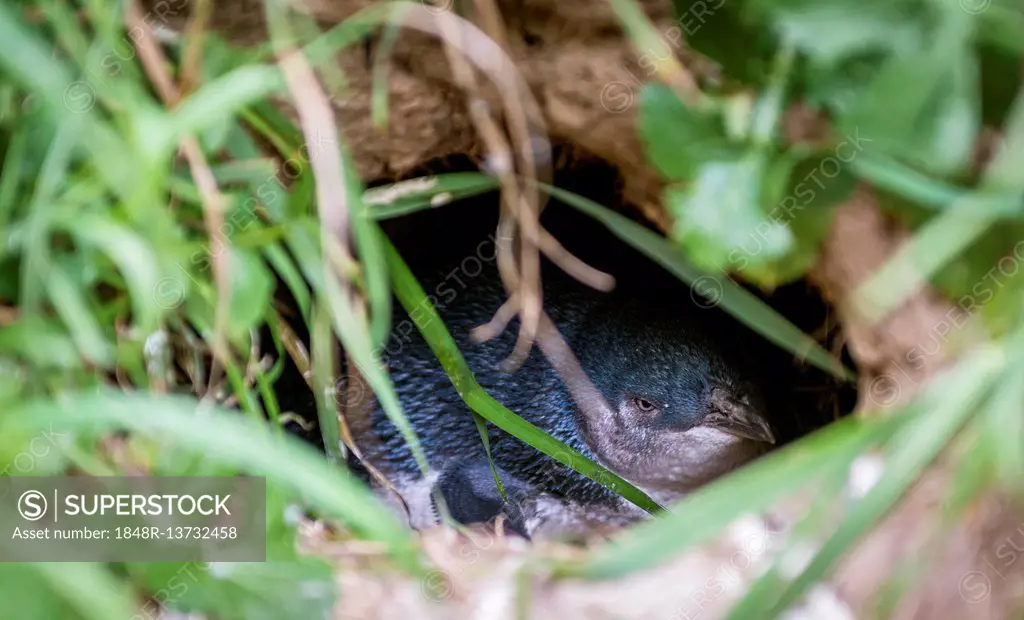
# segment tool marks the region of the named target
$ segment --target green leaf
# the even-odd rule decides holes
[[[965,45],[953,45],[953,49],[928,49],[912,54],[890,57],[841,124],[847,132],[857,131],[874,141],[873,148],[915,164],[932,173],[949,174],[963,169],[970,159],[976,135],[980,127],[980,106],[977,69],[973,51]]]
[[[309,557],[295,560],[260,563],[218,563],[211,566],[206,580],[200,583],[207,587],[191,589],[183,606],[187,609],[197,609],[225,620],[278,620],[282,618],[326,618],[331,616],[335,601],[335,588],[331,568],[324,562]]]
[[[638,128],[649,161],[669,180],[680,181],[691,179],[704,162],[735,159],[740,149],[729,142],[720,119],[709,111],[700,111],[689,108],[669,88],[658,85],[649,85],[644,88],[641,95],[641,104],[638,121]]]
[[[764,179],[768,219],[790,229],[794,243],[786,253],[769,261],[754,263],[748,260],[749,253],[745,251],[736,267],[748,279],[768,290],[802,277],[817,261],[820,243],[830,230],[835,206],[850,196],[855,188],[856,180],[845,164],[833,155],[820,154],[803,157],[792,152],[781,155],[773,162]],[[751,246],[759,251],[761,239],[758,235],[758,243]]]
[[[16,355],[36,366],[42,368],[58,367],[68,370],[78,368],[80,361],[75,344],[62,327],[56,320],[36,315],[21,315],[13,322],[0,328],[0,349],[6,353]]]
[[[307,284],[303,279],[293,259],[285,250],[280,243],[274,243],[263,248],[263,253],[267,261],[274,269],[287,286],[298,307],[302,317],[306,318],[310,317],[311,304],[309,288]]]
[[[328,616],[336,597],[332,573],[328,564],[320,557],[301,554],[296,547],[299,498],[286,485],[271,483],[267,485],[267,563],[132,563],[125,566],[133,578],[144,585],[154,598],[165,606],[176,610],[204,613],[224,619],[247,620],[261,618],[273,619],[287,617],[319,618]],[[143,612],[152,612],[151,604],[143,604]],[[219,475],[212,472],[205,475]]]
[[[388,270],[383,248],[377,234],[377,225],[367,216],[368,206],[364,202],[363,186],[347,153],[342,152],[346,162],[343,172],[347,175],[346,186],[352,231],[355,241],[355,249],[361,261],[362,267],[361,289],[370,311],[370,330],[371,342],[374,348],[383,346],[389,335],[392,316],[392,298],[389,283]]]
[[[1014,56],[1019,56],[1024,50],[1024,13],[1022,13],[1020,3],[1015,0],[998,0],[994,2],[983,2],[976,5],[985,8],[975,16],[979,22],[977,29],[977,34],[983,42],[989,43],[999,46],[1004,51]]]
[[[768,79],[771,64],[778,45],[777,35],[771,29],[764,27],[766,22],[764,15],[752,10],[751,2],[731,2],[727,0],[717,0],[699,3],[691,0],[673,0],[676,28],[685,33],[684,37],[689,47],[716,62],[728,78],[748,84],[760,84]],[[675,39],[676,32],[670,29],[666,37]]]
[[[710,162],[700,167],[694,182],[686,191],[673,186],[666,190],[665,200],[667,208],[675,217],[674,236],[698,265],[709,271],[716,271],[727,274],[740,267],[740,262],[758,265],[774,260],[789,251],[794,241],[791,233],[787,227],[767,217],[761,205],[764,158],[755,154],[730,162]]]
[[[51,586],[37,570],[26,570],[25,564],[6,562],[0,564],[0,595],[8,609],[17,610],[17,614],[25,618],[37,619],[50,618],[58,619],[73,618],[81,618],[63,597],[56,596]],[[49,569],[58,568],[65,565],[56,563],[46,565]],[[131,618],[132,611],[128,609],[121,617]]]
[[[337,466],[345,467],[344,453],[341,446],[338,404],[348,405],[347,398],[337,398],[336,388],[340,370],[336,366],[336,343],[331,321],[324,306],[316,305],[313,309],[311,320],[310,347],[311,368],[313,372],[313,388],[320,431],[326,456],[331,463]]]
[[[804,52],[815,62],[830,65],[848,57],[876,51],[903,53],[920,48],[926,39],[922,26],[905,4],[898,4],[885,0],[793,0],[778,2],[764,0],[755,4],[766,5],[771,4],[775,29],[780,39],[788,41]]]
[[[909,203],[919,209],[940,210],[948,207],[957,201],[966,197],[970,190],[959,188],[932,178],[883,153],[872,151],[866,151],[857,155],[850,163],[851,170],[862,179],[869,182],[877,189],[894,194],[895,199],[905,204]],[[984,212],[1007,218],[1018,218],[1024,205],[1017,193],[1007,192],[1002,194],[992,193],[978,197],[977,206]],[[882,195],[883,200],[889,197]]]

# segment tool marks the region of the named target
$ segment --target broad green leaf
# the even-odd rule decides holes
[[[685,104],[666,86],[650,85],[642,90],[638,123],[638,130],[643,141],[648,160],[668,179],[674,181],[685,181],[696,175],[702,164],[721,160],[733,161],[739,151],[739,147],[729,142],[720,118],[710,111],[692,109]]]
[[[803,0],[776,2],[768,0],[755,4],[779,6],[772,13],[776,31],[780,39],[788,41],[819,63],[830,65],[847,57],[875,51],[902,53],[918,49],[926,39],[920,22],[905,5],[882,0]]]
[[[961,170],[970,158],[976,133],[980,126],[977,67],[973,52],[963,44],[950,49],[927,49],[916,53],[890,57],[844,120],[842,125],[847,132],[856,131],[873,141],[873,148],[920,166],[929,172],[947,174]]]
[[[706,56],[719,65],[727,78],[747,84],[759,85],[768,79],[771,64],[778,45],[777,35],[772,29],[764,26],[768,23],[764,16],[753,10],[749,2],[731,2],[727,0],[716,0],[702,4],[688,0],[673,0],[675,23],[664,35],[669,40],[684,39],[689,47]]]
[[[768,290],[801,277],[818,260],[820,244],[831,228],[834,207],[852,194],[856,180],[843,163],[833,155],[813,155],[801,158],[792,152],[777,157],[764,178],[768,219],[788,228],[793,236],[793,245],[785,254],[765,263],[749,261],[750,253],[746,245],[736,268],[746,277]],[[759,252],[763,241],[761,235],[757,234],[757,244],[751,242],[750,247]]]
[[[677,186],[666,189],[665,200],[667,209],[675,216],[674,236],[697,264],[709,271],[717,271],[725,274],[772,261],[787,253],[794,243],[792,234],[787,227],[767,217],[761,204],[764,158],[758,155],[748,155],[739,160],[706,163],[698,169],[696,178],[691,186],[683,190]]]

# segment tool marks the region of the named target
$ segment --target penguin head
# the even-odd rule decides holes
[[[765,402],[743,350],[727,343],[734,339],[695,307],[640,298],[600,304],[574,334],[571,344],[591,385],[577,391],[578,419],[584,439],[607,468],[642,487],[653,491],[686,492],[745,463],[769,449],[776,441],[766,414]]]

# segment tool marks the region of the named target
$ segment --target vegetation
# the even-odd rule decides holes
[[[125,2],[40,0],[32,5],[0,3],[0,470],[10,476],[147,472],[155,476],[251,474],[267,477],[267,563],[216,565],[165,563],[0,564],[0,600],[20,618],[155,618],[151,596],[176,608],[225,619],[323,618],[337,598],[327,561],[296,552],[297,505],[387,550],[396,568],[414,575],[427,570],[415,538],[343,469],[330,342],[340,340],[388,411],[417,445],[376,353],[389,331],[391,291],[407,309],[423,304],[424,294],[376,222],[431,205],[436,194],[469,195],[498,185],[489,175],[443,174],[432,187],[380,208],[367,199],[336,130],[315,139],[324,92],[309,68],[319,68],[325,85],[344,85],[328,58],[379,29],[403,3],[378,4],[325,32],[272,0],[266,6],[272,38],[259,54],[239,53],[196,20],[182,37],[162,42],[145,27],[141,9]],[[669,183],[663,197],[675,229],[664,239],[604,207],[546,185],[543,190],[582,210],[778,345],[849,381],[855,373],[731,278],[769,290],[803,277],[814,264],[835,210],[860,181],[875,187],[884,210],[914,232],[912,238],[858,293],[857,305],[878,320],[928,284],[961,310],[965,327],[926,326],[959,361],[896,416],[844,419],[693,495],[680,510],[638,526],[630,535],[554,566],[556,576],[597,579],[627,575],[709,539],[737,516],[763,509],[801,489],[818,488],[823,502],[838,495],[854,459],[872,449],[885,457],[884,475],[829,531],[827,541],[798,576],[768,572],[733,612],[736,618],[776,617],[828,571],[889,510],[939,453],[957,441],[955,499],[945,508],[955,520],[975,496],[997,485],[1017,492],[1024,467],[1024,401],[1021,255],[1024,128],[1020,60],[1024,47],[1024,6],[1008,0],[752,0],[692,3],[676,0],[677,19],[691,47],[720,65],[689,83],[673,61],[656,65],[661,83],[643,89],[638,127],[651,163]],[[480,416],[655,512],[658,506],[637,490],[529,425],[480,390],[439,320],[421,328],[466,401]],[[273,391],[287,355],[302,347],[272,299],[277,281],[285,282],[311,335],[312,373],[327,458],[281,430],[286,418]],[[610,0],[640,51],[668,46],[631,0]],[[785,113],[797,104],[813,110],[827,131],[811,140],[785,134]],[[297,127],[271,104],[275,96],[295,99],[302,122]],[[988,160],[977,155],[984,140],[995,145]],[[337,241],[337,231],[351,231],[352,247]],[[269,328],[273,342],[258,341],[261,327]]]

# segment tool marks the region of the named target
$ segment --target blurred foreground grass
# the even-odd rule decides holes
[[[340,47],[356,44],[396,9],[416,10],[417,5],[381,3],[317,37],[302,18],[270,3],[275,47],[243,54],[201,28],[163,41],[128,18],[123,2],[0,4],[0,465],[5,475],[106,474],[141,468],[155,475],[258,474],[268,478],[268,564],[0,564],[0,600],[17,618],[155,618],[151,596],[178,609],[240,619],[324,617],[336,598],[327,564],[294,551],[298,507],[307,507],[363,538],[381,541],[398,568],[414,574],[424,569],[412,535],[341,468],[335,403],[329,390],[316,391],[329,460],[284,434],[273,388],[283,363],[263,364],[261,350],[282,358],[287,338],[272,298],[278,278],[289,288],[320,352],[336,336],[361,367],[396,422],[403,418],[389,380],[373,360],[390,327],[390,286],[408,309],[424,296],[382,237],[375,221],[429,206],[435,194],[469,195],[495,185],[484,175],[444,175],[430,189],[381,207],[366,199],[341,140],[323,127],[314,140],[275,110],[268,97],[295,97],[296,73],[284,74],[272,58],[289,41],[319,67]],[[855,457],[879,446],[888,463],[882,479],[852,508],[802,574],[790,579],[769,572],[736,611],[736,617],[772,617],[800,595],[887,511],[932,459],[966,427],[956,497],[969,498],[996,483],[1018,488],[1024,469],[1021,291],[1024,109],[1017,66],[1024,47],[1024,14],[1018,4],[932,1],[750,0],[719,6],[696,23],[692,4],[677,2],[677,15],[694,48],[721,64],[722,75],[701,83],[705,93],[684,105],[670,87],[645,88],[638,126],[652,163],[669,182],[663,200],[677,227],[666,241],[602,207],[552,188],[543,188],[599,220],[702,293],[718,291],[723,307],[779,345],[840,376],[852,376],[807,336],[724,275],[738,276],[767,290],[800,277],[812,266],[835,207],[863,180],[878,188],[883,207],[915,230],[914,240],[861,291],[879,317],[915,291],[920,273],[991,340],[985,346],[958,342],[949,325],[924,327],[935,338],[919,346],[965,347],[973,350],[898,417],[843,421],[695,494],[680,511],[643,525],[616,543],[594,549],[585,561],[559,564],[555,575],[599,578],[626,575],[710,538],[729,521],[815,484],[837,494]],[[475,389],[439,320],[424,330],[475,412],[552,455],[565,449]],[[798,99],[829,118],[832,131],[822,140],[789,142],[782,137],[783,112]],[[358,266],[340,261],[317,208],[345,200]],[[628,0],[612,2],[640,49],[668,45]],[[574,459],[572,464],[652,510],[647,497],[593,465]],[[986,167],[976,166],[975,146],[984,126],[1001,136]],[[317,356],[315,386],[335,385],[330,361]],[[116,430],[129,430],[118,451],[97,440]],[[262,325],[270,326],[274,342],[254,342]],[[346,290],[350,286],[368,303],[364,313]]]

